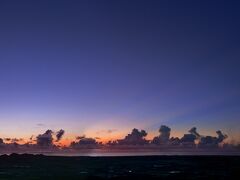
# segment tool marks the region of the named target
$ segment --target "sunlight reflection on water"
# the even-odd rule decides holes
[[[78,152],[59,152],[43,153],[44,155],[55,156],[88,156],[92,157],[111,156],[163,156],[181,156],[190,155],[188,156],[197,155],[239,155],[239,152],[233,153],[234,152],[229,153],[223,152],[209,152],[205,151],[201,152],[195,152],[181,151],[177,152],[177,151],[172,152],[146,151],[106,151],[98,149],[91,149],[93,150]]]

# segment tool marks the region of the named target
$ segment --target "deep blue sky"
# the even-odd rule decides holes
[[[156,131],[161,123],[171,126],[174,130],[185,131],[194,125],[200,128],[200,132],[213,132],[218,129],[222,129],[231,134],[236,134],[240,128],[240,17],[239,4],[227,1],[143,1],[139,0],[133,1],[103,1],[97,0],[91,1],[37,1],[1,0],[0,5],[0,118],[1,122],[0,135],[27,135],[48,128],[62,128],[74,134],[81,134],[115,128],[118,132],[129,131],[132,127],[143,128],[149,131]]]

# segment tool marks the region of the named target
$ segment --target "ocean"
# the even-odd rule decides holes
[[[23,155],[15,154],[10,155],[4,155],[0,156],[0,179],[130,179],[191,179],[240,179],[240,156],[199,155],[197,156],[172,155],[158,156],[154,155],[138,156],[60,156],[51,156],[39,155],[21,154]]]

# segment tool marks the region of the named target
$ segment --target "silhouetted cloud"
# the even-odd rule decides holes
[[[170,145],[173,146],[179,146],[181,144],[181,140],[177,137],[171,137],[169,140]]]
[[[45,133],[41,134],[40,134],[36,137],[37,145],[41,147],[49,147],[54,145],[53,142],[54,138],[53,140],[53,134],[55,134],[52,130],[47,130]],[[60,140],[64,134],[66,132],[62,129],[56,132],[56,141],[56,142],[60,141]],[[32,137],[31,137],[30,140],[34,138]]]
[[[32,135],[29,139],[30,141],[23,144],[24,140],[21,138],[0,138],[0,151],[3,152],[31,152],[31,151],[35,152],[44,150],[44,148],[49,148],[46,150],[55,152],[63,149],[66,150],[75,150],[97,148],[105,147],[112,148],[129,148],[133,146],[136,147],[142,146],[142,148],[162,148],[162,147],[170,149],[172,148],[176,148],[181,151],[187,148],[193,149],[198,148],[219,148],[232,149],[239,150],[236,148],[240,146],[235,145],[231,144],[227,144],[223,141],[228,137],[220,130],[216,131],[217,136],[204,136],[197,132],[197,127],[190,128],[189,133],[184,134],[182,138],[176,137],[170,137],[171,133],[171,128],[165,125],[161,125],[159,129],[159,136],[154,137],[152,141],[146,140],[147,132],[144,130],[139,130],[135,128],[128,134],[122,139],[111,141],[109,141],[106,145],[101,142],[100,143],[101,137],[97,137],[93,138],[84,136],[77,136],[75,140],[68,146],[63,147],[59,142],[63,136],[65,132],[63,129],[56,132],[51,131],[53,130],[48,130],[42,134],[35,136]],[[107,133],[112,133],[111,129],[104,132]],[[54,144],[54,141],[59,143]]]
[[[34,135],[33,134],[30,138],[29,137],[30,141],[32,141],[34,137]]]
[[[76,141],[71,142],[70,147],[72,148],[76,148],[76,149],[84,147],[93,148],[97,146],[98,145],[100,144],[95,140],[97,139],[92,138],[88,138],[84,136],[78,136],[77,138],[76,136]]]
[[[110,134],[118,130],[116,129],[109,129],[105,130],[97,131],[96,134],[103,134],[101,133],[106,134]]]
[[[11,141],[11,138],[4,138],[4,141]]]
[[[96,145],[97,143],[96,139],[92,138],[84,138],[80,140],[79,140],[78,144],[81,145]]]
[[[217,138],[218,143],[220,143],[229,136],[225,135],[227,134],[224,134],[219,130],[217,131],[216,132],[218,136],[218,140]]]
[[[12,143],[16,142],[16,143],[24,140],[22,139],[24,138],[12,138],[11,141]]]
[[[53,131],[51,130],[47,130],[44,134],[40,134],[36,137],[37,141],[37,145],[43,147],[48,147],[52,145],[53,145],[53,136],[52,138]]]
[[[59,130],[56,134],[56,139],[57,137],[56,141],[57,143],[60,139],[61,141],[61,139],[65,132],[62,128],[61,130]]]
[[[163,125],[161,125],[159,130],[160,134],[159,136],[153,138],[152,143],[155,144],[162,144],[167,145],[169,142],[170,134],[171,130],[172,129],[167,126]]]
[[[78,136],[77,135],[76,140],[80,140],[85,138],[87,136],[83,135],[82,136]]]
[[[138,129],[134,128],[131,133],[127,135],[124,139],[117,140],[118,144],[123,145],[143,145],[148,143],[148,142],[144,137],[148,136],[147,135],[146,131],[144,130],[139,131]]]
[[[17,142],[16,143],[24,140],[22,139],[24,138],[4,138],[4,141],[8,141],[6,142],[11,143]]]
[[[202,137],[201,136],[200,141],[198,145],[200,148],[205,147],[218,147],[221,142],[223,142],[223,140],[227,138],[227,135],[224,134],[219,130],[217,131],[216,132],[218,136],[219,137],[208,136]]]
[[[181,145],[189,147],[194,147],[195,145],[196,136],[192,134],[184,134],[182,138],[180,140]]]
[[[192,128],[188,131],[196,137],[196,138],[200,138],[202,136],[197,132],[197,128],[195,127]]]
[[[194,135],[196,139],[199,139],[198,147],[202,148],[206,147],[210,148],[211,147],[218,147],[219,145],[219,143],[223,142],[223,140],[227,138],[227,135],[223,134],[220,130],[216,131],[216,132],[218,136],[219,137],[208,136],[204,136],[200,135],[197,131],[197,129],[198,128],[194,127],[188,131],[193,135],[193,137]]]

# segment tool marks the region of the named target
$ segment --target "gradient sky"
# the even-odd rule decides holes
[[[193,126],[197,126],[201,134],[211,134],[220,129],[236,139],[240,139],[240,20],[239,2],[200,0],[202,1],[146,1],[125,1],[121,0],[115,1],[93,0],[79,1],[67,0],[50,1],[0,0],[0,137],[29,137],[33,134],[39,134],[49,128],[55,130],[62,128],[66,130],[66,136],[71,137],[84,134],[91,136],[110,138],[121,137],[135,127],[156,135],[161,123],[170,126],[176,135],[181,135]],[[107,132],[113,130],[112,134]]]

